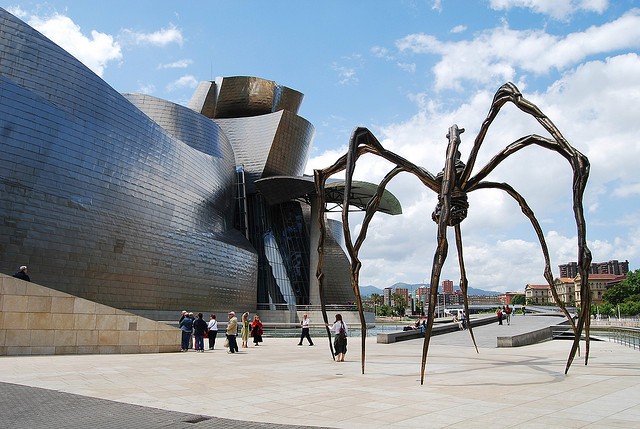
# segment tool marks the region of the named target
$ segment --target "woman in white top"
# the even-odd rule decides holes
[[[210,320],[208,323],[208,333],[209,349],[212,350],[214,349],[215,342],[217,334],[218,329],[217,322],[215,314],[212,313],[210,316]]]
[[[347,350],[347,340],[348,330],[347,325],[343,322],[341,314],[336,314],[334,324],[328,329],[335,334],[334,345],[335,354],[338,362],[344,362],[344,358],[346,354]],[[328,328],[329,326],[327,323],[326,325]]]

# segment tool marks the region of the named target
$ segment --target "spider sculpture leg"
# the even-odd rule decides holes
[[[578,260],[580,280],[581,305],[582,309],[575,330],[575,338],[568,359],[565,371],[567,373],[578,349],[583,327],[586,335],[585,350],[585,366],[588,362],[589,348],[589,318],[591,298],[588,277],[591,260],[591,254],[586,242],[586,227],[582,201],[589,173],[589,161],[585,156],[570,145],[558,129],[546,115],[536,106],[524,98],[515,85],[509,82],[500,88],[496,94],[489,112],[474,143],[469,159],[462,173],[460,180],[460,188],[469,193],[478,188],[479,184],[496,166],[510,155],[527,146],[534,144],[556,152],[565,158],[571,165],[573,172],[573,207],[578,235]],[[507,102],[511,102],[522,111],[534,117],[551,135],[553,139],[535,135],[526,136],[509,145],[498,154],[474,176],[470,176],[480,147],[489,128],[502,106]],[[551,289],[557,304],[569,319],[571,318],[562,301],[558,299],[551,273],[545,270],[545,277],[550,284]]]
[[[447,135],[449,141],[447,149],[445,166],[443,172],[439,200],[441,206],[438,221],[437,239],[438,243],[432,266],[432,272],[430,282],[430,296],[427,328],[424,339],[421,366],[421,384],[424,384],[424,375],[429,344],[435,316],[435,305],[437,298],[439,281],[442,267],[446,259],[448,251],[447,228],[450,224],[451,210],[451,197],[456,184],[456,158],[458,154],[458,148],[460,144],[460,133],[464,131],[459,129],[455,124],[450,129]]]
[[[463,251],[462,238],[460,226],[459,224],[454,227],[455,231],[456,241],[461,277],[460,282],[460,286],[463,296],[463,301],[465,312],[467,319],[469,315],[468,284],[465,267],[463,255]],[[471,324],[468,319],[467,323],[468,329],[477,353],[479,353],[477,345]]]
[[[319,283],[321,306],[325,323],[327,323],[327,318],[324,300],[324,275],[322,271],[324,237],[326,229],[324,218],[325,199],[324,194],[324,188],[327,178],[344,169],[346,174],[342,215],[345,242],[350,259],[350,271],[351,285],[355,295],[361,323],[362,373],[364,373],[365,361],[366,327],[361,297],[359,291],[359,272],[361,265],[358,255],[360,248],[365,240],[369,224],[379,205],[387,184],[400,172],[408,171],[418,176],[423,183],[432,188],[436,187],[435,178],[428,172],[391,152],[385,150],[367,128],[356,128],[351,137],[348,152],[329,168],[322,170],[316,170],[314,174],[316,193],[318,197],[317,212],[321,238],[318,247],[319,256],[316,274]],[[359,235],[354,245],[351,239],[348,214],[349,210],[353,175],[357,159],[365,153],[373,153],[397,164],[394,168],[388,173],[379,185],[376,193],[366,205],[366,212]],[[327,327],[328,336],[333,357],[333,349],[330,340],[331,336]]]
[[[324,188],[327,177],[322,170],[314,170],[314,179],[316,191],[316,196],[317,216],[320,234],[317,248],[318,256],[318,262],[316,272],[316,277],[318,282],[321,310],[326,331],[328,338],[329,346],[332,358],[335,362],[335,354],[331,338],[331,333],[328,327],[328,320],[324,296],[325,276],[322,269],[324,258],[324,242],[326,231],[324,212],[325,203]]]

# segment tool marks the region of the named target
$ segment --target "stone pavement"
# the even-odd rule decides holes
[[[133,355],[84,355],[0,357],[0,427],[29,428],[45,425],[51,427],[219,428],[326,427],[349,428],[434,428],[515,426],[519,428],[640,428],[640,353],[614,343],[592,341],[589,365],[577,357],[568,374],[563,373],[571,342],[556,340],[521,348],[496,348],[496,337],[525,332],[562,321],[543,317],[515,316],[510,326],[491,325],[475,329],[480,353],[473,349],[467,331],[432,337],[424,386],[420,385],[419,376],[422,339],[390,344],[377,344],[374,337],[368,338],[365,374],[361,374],[360,355],[360,338],[350,337],[346,363],[337,363],[331,359],[326,338],[315,338],[316,347],[296,346],[298,339],[266,338],[263,346],[241,349],[241,353],[232,355],[221,349],[204,352]]]

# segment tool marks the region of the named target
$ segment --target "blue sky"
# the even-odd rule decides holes
[[[464,161],[495,92],[503,82],[512,81],[553,120],[568,140],[591,160],[591,175],[585,198],[588,240],[595,261],[629,260],[631,269],[636,269],[640,260],[640,181],[637,165],[640,155],[640,5],[638,1],[581,0],[390,1],[191,1],[181,2],[155,1],[0,1],[0,6],[24,20],[77,57],[118,91],[146,93],[181,104],[188,102],[198,82],[219,76],[252,75],[272,80],[306,94],[300,113],[317,128],[308,170],[329,166],[344,152],[353,127],[368,126],[386,147],[437,174],[444,164],[447,129],[454,123],[466,129],[461,148]],[[496,191],[478,191],[471,194],[469,216],[462,225],[469,285],[488,290],[523,290],[526,283],[543,284],[543,259],[532,228],[515,203]],[[437,230],[430,218],[437,196],[409,176],[400,176],[388,188],[402,201],[404,214],[393,217],[380,215],[375,218],[362,251],[361,283],[384,287],[397,282],[419,283],[429,279]],[[560,156],[540,148],[528,148],[505,161],[489,179],[509,182],[525,196],[541,223],[550,248],[553,273],[558,276],[557,265],[577,260],[576,230],[571,207],[571,166]],[[547,135],[533,119],[507,106],[488,134],[476,164],[476,171],[503,147],[522,136],[534,133]],[[378,183],[391,167],[382,160],[367,157],[359,162],[355,178]],[[458,284],[459,274],[454,245],[442,275]],[[358,229],[358,214],[350,222]]]

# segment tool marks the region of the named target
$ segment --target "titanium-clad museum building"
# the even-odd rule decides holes
[[[289,310],[298,305],[320,304],[311,295],[315,267],[311,267],[309,193],[313,191],[313,180],[302,176],[315,131],[312,124],[297,114],[304,95],[268,80],[252,77],[227,77],[200,84],[187,107],[146,95],[120,94],[64,50],[4,10],[0,11],[0,271],[11,275],[21,265],[27,265],[35,282],[70,294],[157,319],[174,318],[178,310],[221,311]],[[354,300],[349,281],[348,261],[339,244],[341,227],[334,224],[326,251],[328,303],[345,304]]]

